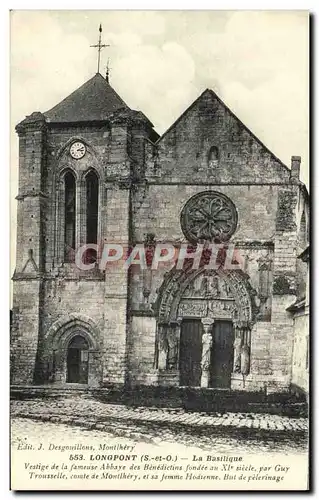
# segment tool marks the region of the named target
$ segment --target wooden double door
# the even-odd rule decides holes
[[[68,347],[67,354],[67,382],[71,383],[88,384],[88,360],[89,352],[87,343],[84,338],[79,335],[72,339]]]
[[[179,361],[180,377],[180,385],[183,386],[197,387],[201,385],[202,338],[203,328],[201,321],[198,319],[186,319],[182,321],[180,343],[180,357]],[[212,344],[210,356],[210,377],[209,386],[219,388],[230,388],[233,363],[233,326],[231,321],[216,320],[213,325],[212,338]]]

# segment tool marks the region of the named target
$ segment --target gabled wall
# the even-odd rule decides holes
[[[181,116],[156,143],[156,158],[149,165],[148,171],[150,178],[156,177],[166,182],[209,183],[221,184],[226,183],[233,183],[272,184],[289,182],[290,171],[245,127],[211,90],[206,90]],[[209,165],[209,153],[212,147],[218,148],[218,160],[213,160]],[[212,158],[217,156],[212,154]]]
[[[292,171],[283,165],[233,114],[212,91],[207,90],[198,98],[153,146],[148,144],[146,150],[146,182],[132,193],[133,213],[132,234],[134,243],[143,242],[151,233],[156,241],[173,243],[177,247],[186,240],[181,228],[180,217],[184,204],[195,194],[206,191],[217,191],[229,197],[235,205],[238,213],[238,226],[230,241],[237,246],[245,261],[251,284],[256,293],[257,304],[261,307],[260,284],[260,267],[264,259],[270,260],[269,296],[266,313],[261,310],[252,332],[251,370],[246,382],[245,390],[262,389],[266,387],[269,392],[287,390],[291,379],[293,344],[294,340],[292,314],[285,309],[296,299],[297,285],[298,205],[300,193],[299,180],[300,158],[294,157]],[[132,379],[140,383],[153,382],[152,358],[144,360],[156,336],[153,309],[157,294],[164,280],[164,271],[154,271],[149,296],[143,297],[146,276],[134,276],[130,284],[131,324],[131,339],[138,339],[129,355],[129,363],[133,370]],[[238,380],[237,388],[242,389],[242,380]],[[142,324],[149,325],[142,331]]]

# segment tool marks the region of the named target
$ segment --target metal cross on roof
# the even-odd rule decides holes
[[[98,48],[98,50],[97,73],[99,73],[100,67],[100,61],[101,49],[107,47],[111,46],[110,45],[101,43],[102,26],[100,23],[99,30],[99,37],[98,44],[92,45],[90,47]]]

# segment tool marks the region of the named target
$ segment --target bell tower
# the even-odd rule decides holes
[[[13,291],[13,323],[11,345],[12,384],[53,383],[57,385],[67,383],[68,350],[77,334],[87,339],[87,379],[89,385],[124,385],[126,378],[127,363],[128,307],[129,272],[123,264],[131,243],[132,191],[145,174],[145,149],[148,138],[158,137],[151,123],[142,112],[131,109],[109,84],[109,70],[105,79],[99,72],[101,50],[108,45],[102,44],[100,25],[98,45],[98,71],[93,77],[51,109],[43,113],[37,112],[25,118],[16,128],[19,138],[19,179],[17,237],[17,258]],[[117,243],[123,246],[123,261],[104,270],[98,265],[104,243]],[[90,269],[80,268],[75,257],[85,243],[97,247],[84,256],[91,264]]]

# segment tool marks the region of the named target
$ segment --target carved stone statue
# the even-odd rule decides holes
[[[215,275],[207,277],[207,294],[212,297],[218,297],[219,295],[219,281],[217,276]]]
[[[205,332],[202,336],[202,360],[201,362],[202,370],[208,370],[210,366],[210,355],[212,339],[210,334]]]
[[[208,387],[209,381],[210,362],[211,358],[211,353],[212,339],[211,334],[207,331],[203,333],[202,338],[202,353],[201,368],[202,372],[201,377],[201,386],[204,387]]]
[[[234,369],[233,367],[234,373],[240,373],[241,371],[241,360],[242,344],[242,340],[241,336],[237,336],[234,341],[233,347],[234,349]]]
[[[248,345],[244,345],[242,348],[241,357],[241,373],[244,375],[248,375],[250,370],[250,349]]]
[[[229,297],[230,293],[229,287],[225,280],[220,280],[219,286],[220,290],[220,295],[222,298],[226,298]]]
[[[158,361],[158,365],[159,369],[165,370],[167,367],[168,344],[167,340],[163,337],[163,333],[162,333],[159,338],[159,342]]]
[[[178,344],[175,331],[174,328],[167,333],[167,368],[170,369],[174,369],[177,367],[178,353]]]

